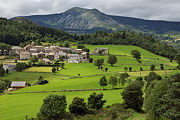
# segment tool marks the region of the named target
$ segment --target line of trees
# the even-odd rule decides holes
[[[67,104],[66,100],[66,96],[64,95],[54,95],[52,94],[48,96],[43,100],[44,102],[41,107],[39,113],[36,115],[40,118],[44,118],[52,119],[63,118],[66,113]],[[106,102],[106,100],[103,100],[103,94],[101,93],[98,94],[94,92],[88,97],[88,100],[87,105],[85,102],[83,98],[76,97],[73,99],[71,104],[69,105],[69,109],[70,113],[77,115],[83,115],[94,112],[93,111],[93,110],[97,110],[101,109]]]
[[[110,76],[108,81],[106,77],[107,76],[103,76],[100,78],[99,85],[104,88],[105,87],[109,84],[112,85],[112,89],[114,89],[115,85],[116,87],[119,82],[119,85],[124,86],[125,83],[127,78],[129,77],[128,73],[121,73],[119,76],[118,74],[119,78],[116,77],[118,76]]]

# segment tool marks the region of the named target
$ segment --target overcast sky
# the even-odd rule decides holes
[[[38,15],[47,14],[60,13],[65,11],[73,7],[79,7],[92,9],[93,8],[99,9],[102,12],[110,15],[114,15],[132,17],[147,19],[154,20],[178,21],[180,22],[180,0],[0,0],[0,17],[13,18],[11,17],[19,16]]]

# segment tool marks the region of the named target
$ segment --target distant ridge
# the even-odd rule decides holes
[[[127,17],[119,16],[105,15],[107,14],[103,13],[96,9],[88,9],[76,7],[74,7],[62,13],[45,15],[41,15],[23,16],[24,17],[35,22],[36,23],[42,26],[48,27],[52,27],[67,31],[68,32],[87,33],[91,33],[96,31],[97,30],[105,30],[109,32],[120,30],[130,30],[143,32],[148,33],[157,33],[159,34],[171,32],[173,31],[180,32],[180,22],[159,21],[155,20],[147,20],[136,18]]]

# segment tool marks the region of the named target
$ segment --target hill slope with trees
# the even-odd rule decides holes
[[[14,20],[8,20],[4,18],[0,18],[0,42],[5,43],[12,45],[18,45],[22,42],[28,41],[31,40],[35,41],[38,43],[40,43],[40,41],[47,41],[51,42],[54,40],[68,40],[72,38],[72,36],[65,32],[60,30],[54,29],[56,28],[51,28],[43,27],[39,26],[33,22],[27,19],[23,18],[18,18]]]
[[[43,27],[39,26],[33,22],[28,20],[25,18],[17,18],[14,20],[8,20],[4,18],[0,18],[0,42],[5,43],[12,45],[18,45],[21,43],[22,46],[27,44],[27,42],[34,41],[36,45],[40,45],[42,41],[43,42],[54,43],[59,43],[65,41],[76,42],[79,44],[83,44],[102,45],[106,45],[110,44],[115,45],[131,45],[138,46],[151,52],[155,54],[169,58],[174,58],[174,57],[177,53],[177,52],[173,47],[161,42],[160,41],[155,39],[151,36],[147,36],[141,33],[134,32],[130,31],[126,31],[126,30],[109,33],[104,31],[96,31],[95,33],[91,34],[76,35],[76,34],[72,35],[68,33],[58,29],[52,28]]]

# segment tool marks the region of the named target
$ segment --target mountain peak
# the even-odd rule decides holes
[[[37,23],[42,26],[50,27],[54,27],[63,30],[70,32],[74,32],[73,31],[81,33],[85,32],[86,33],[91,33],[96,31],[97,30],[115,31],[120,30],[130,30],[151,33],[166,33],[169,31],[180,31],[180,22],[174,23],[175,22],[156,21],[150,20],[146,20],[135,18],[134,18],[119,16],[105,15],[107,14],[103,13],[97,9],[90,9],[77,7],[73,7],[62,13],[58,14],[43,15],[25,16],[25,18],[27,18]],[[20,21],[27,22],[24,19]]]

